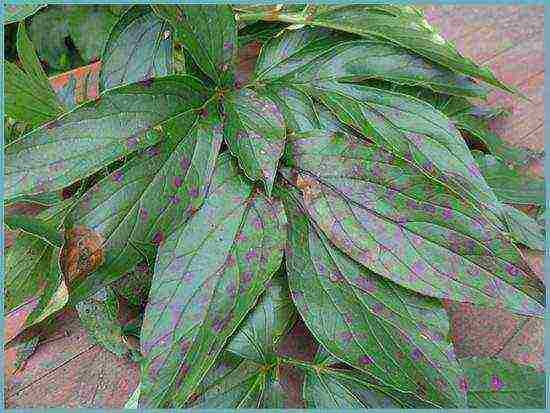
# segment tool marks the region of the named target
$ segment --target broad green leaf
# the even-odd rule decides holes
[[[203,206],[184,226],[180,227],[160,246],[142,330],[141,345],[146,358],[142,371],[141,407],[182,406],[213,364],[228,339],[256,302],[273,274],[280,266],[284,244],[284,212],[279,201],[269,199],[255,191],[228,156],[222,156],[216,168],[210,190]]]
[[[113,29],[119,18],[120,17],[107,7],[99,5],[72,5],[65,6],[64,10],[68,24],[69,34],[79,54],[86,62],[99,61],[110,33]]]
[[[175,30],[176,39],[183,44],[202,71],[219,85],[228,86],[233,80],[236,60],[237,42],[237,28],[233,12],[230,5],[152,5],[156,13],[169,22]]]
[[[275,276],[255,307],[239,328],[227,346],[227,351],[221,354],[217,365],[210,370],[194,393],[193,398],[186,407],[215,408],[264,407],[269,408],[284,407],[285,398],[279,381],[276,376],[277,364],[276,350],[281,338],[287,333],[295,319],[295,312],[286,281],[282,276]]]
[[[44,274],[48,269],[51,255],[51,246],[41,239],[31,234],[25,234],[18,237],[14,245],[5,252],[4,286],[5,290],[5,300],[4,304],[6,313],[10,311],[36,295],[42,286],[41,280],[43,280]]]
[[[286,281],[282,276],[273,277],[269,286],[254,309],[240,327],[238,331],[231,339],[226,349],[242,358],[265,364],[272,363],[276,352],[276,347],[282,337],[286,335],[295,320],[295,311]]]
[[[344,123],[359,131],[396,155],[414,165],[427,175],[443,183],[459,195],[480,206],[481,212],[498,225],[498,220],[490,214],[502,217],[501,206],[495,195],[483,178],[471,153],[452,122],[443,114],[421,100],[401,94],[365,86],[325,82],[314,86],[308,86],[308,90],[316,96]]]
[[[468,379],[465,385],[468,392],[468,407],[486,409],[498,408],[533,409],[545,409],[545,373],[537,371],[530,366],[516,364],[503,359],[474,357],[460,360]]]
[[[45,286],[40,295],[40,298],[36,306],[26,319],[25,324],[26,328],[39,323],[51,315],[63,309],[68,301],[69,292],[65,283],[63,274],[59,265],[60,257],[60,248],[51,248],[50,258],[44,273],[39,275],[41,275]]]
[[[173,73],[173,37],[172,30],[168,24],[153,13],[149,7],[137,5],[129,9],[115,25],[108,38],[102,57],[102,66],[100,78],[100,86],[102,90],[123,84],[132,83],[153,77],[165,76]]]
[[[284,201],[290,225],[289,236],[289,248],[292,252],[286,261],[289,283],[294,301],[307,327],[321,344],[337,357],[356,369],[402,392],[413,394],[440,407],[464,407],[465,399],[459,390],[460,369],[452,350],[452,343],[447,340],[449,325],[446,313],[438,300],[421,296],[386,280],[356,263],[333,247],[329,240],[312,226],[290,195]]]
[[[174,230],[200,208],[209,186],[212,173],[222,140],[222,128],[219,116],[214,107],[209,106],[209,115],[197,117],[195,113],[187,113],[162,125],[160,133],[162,137],[160,143],[141,152],[122,167],[100,181],[85,194],[72,212],[73,225],[86,226],[102,237],[105,256],[104,264],[74,289],[73,297],[83,297],[120,277],[143,260],[144,251],[140,243],[162,244]]]
[[[541,251],[544,251],[545,243],[545,234],[544,227],[540,225],[537,221],[521,211],[511,206],[505,205],[506,223],[509,230],[516,241],[530,248]]]
[[[104,166],[122,156],[144,147],[154,144],[159,138],[159,134],[150,131],[155,127],[183,113],[200,107],[206,99],[206,91],[198,81],[188,76],[169,76],[138,84],[124,86],[106,91],[97,100],[83,104],[60,118],[28,133],[5,147],[5,198],[9,199],[15,197],[60,189],[95,172]]]
[[[399,392],[392,388],[387,387],[366,378],[364,374],[358,370],[334,365],[339,363],[321,346],[316,355],[312,368],[305,369],[305,375],[303,387],[303,394],[308,408],[317,409],[392,408],[435,408],[432,404],[427,403],[409,394]]]
[[[310,6],[306,12],[295,13],[289,12],[260,12],[241,14],[238,19],[260,19],[272,21],[280,21],[295,24],[327,28],[368,37],[375,37],[406,49],[450,70],[485,82],[510,92],[516,91],[498,80],[488,68],[479,66],[471,60],[461,55],[451,43],[442,38],[417,9],[409,6],[377,5],[333,5],[329,6]]]
[[[25,19],[31,16],[46,5],[32,4],[5,4],[4,7],[4,24],[8,24],[20,21]]]
[[[256,42],[264,43],[271,39],[283,30],[287,25],[283,23],[258,21],[259,22],[242,22],[247,23],[245,27],[239,28],[238,35],[238,46],[243,47]]]
[[[377,40],[352,40],[339,38],[327,30],[312,29],[308,28],[289,32],[272,40],[264,47],[258,60],[257,75],[258,80],[271,82],[278,81],[294,85],[307,83],[329,81],[357,82],[373,79],[382,79],[393,83],[428,88],[438,92],[454,95],[474,97],[486,97],[487,89],[477,84],[467,77],[456,74],[402,48]]]
[[[338,248],[355,260],[377,273],[405,287],[426,295],[492,307],[501,304],[512,312],[541,316],[544,303],[544,287],[534,274],[506,233],[483,217],[479,211],[450,192],[443,186],[421,174],[407,163],[381,148],[341,131],[331,132],[316,131],[291,137],[288,144],[289,152],[287,163],[294,167],[290,182],[301,190],[304,205],[310,217]]]
[[[6,83],[6,111],[7,115],[17,120],[28,122],[32,127],[42,124],[55,118],[62,113],[63,108],[51,87],[38,59],[34,48],[26,32],[25,22],[19,24],[17,35],[17,48],[23,71],[13,63],[6,61],[5,79]]]
[[[491,155],[486,155],[478,151],[474,151],[474,157],[486,181],[493,189],[498,198],[503,202],[519,205],[533,205],[544,206],[545,202],[545,186],[544,179],[532,176],[522,175],[514,169],[501,162],[499,159]]]
[[[24,215],[9,215],[4,218],[5,225],[10,229],[15,230],[19,229],[26,233],[34,235],[49,244],[56,247],[62,247],[64,241],[63,237],[55,224],[48,223],[38,218]]]
[[[285,133],[284,119],[277,106],[266,96],[261,95],[251,90],[243,89],[227,96],[224,102],[224,109],[225,125],[224,134],[231,153],[238,158],[239,164],[250,179],[263,181],[268,196],[272,190],[278,163],[284,149]]]
[[[122,328],[118,316],[118,301],[111,288],[106,287],[91,297],[77,304],[76,307],[79,319],[86,332],[93,342],[98,344],[109,351],[119,356],[123,356],[129,353],[129,347],[123,335]]]
[[[209,372],[204,381],[195,393],[195,398],[189,403],[189,407],[206,409],[225,408],[236,409],[240,408],[257,409],[262,408],[281,409],[285,407],[286,395],[277,376],[277,365],[261,365],[246,359],[242,359],[230,353],[225,353],[218,365]]]

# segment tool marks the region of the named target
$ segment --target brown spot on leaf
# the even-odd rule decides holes
[[[104,241],[103,237],[91,229],[84,226],[77,226],[67,231],[66,237],[66,241],[61,253],[61,264],[66,280],[67,284],[70,284],[75,280],[85,276],[96,270],[104,262],[104,254],[103,245]]]

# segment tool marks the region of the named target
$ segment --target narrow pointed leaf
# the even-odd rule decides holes
[[[129,9],[116,24],[111,31],[102,56],[102,66],[100,80],[100,86],[102,90],[108,89],[119,85],[131,83],[150,78],[165,76],[173,73],[173,35],[172,30],[168,23],[154,14],[150,7],[137,5]]]
[[[250,179],[255,180],[262,180],[269,195],[272,189],[278,163],[284,149],[285,133],[285,124],[281,113],[276,105],[268,97],[260,95],[250,90],[244,89],[228,96],[224,103],[225,128],[224,132],[230,151],[239,159],[239,164]]]
[[[453,71],[480,80],[509,92],[516,92],[513,88],[499,81],[489,69],[480,66],[471,60],[461,55],[451,43],[442,38],[423,16],[418,9],[408,6],[378,5],[333,5],[329,6],[312,6],[308,13],[272,12],[242,14],[240,18],[245,19],[251,18],[285,22],[332,29],[368,37],[375,37],[401,47],[432,61]]]
[[[446,116],[423,101],[401,94],[365,86],[330,83],[325,82],[309,89],[344,123],[363,133],[396,155],[407,160],[426,174],[445,184],[458,194],[470,200],[475,204],[479,204],[493,222],[498,223],[497,219],[488,214],[493,213],[497,218],[501,216],[500,204],[495,195],[483,178],[473,157],[454,125]]]
[[[293,136],[289,144],[289,163],[295,166],[295,176],[290,178],[301,191],[307,213],[338,248],[357,261],[377,273],[401,285],[426,295],[489,306],[504,305],[508,310],[527,315],[542,315],[544,301],[544,288],[507,235],[480,215],[478,210],[456,197],[442,186],[420,174],[416,169],[382,149],[342,132],[325,133],[320,131]]]
[[[317,409],[390,408],[396,409],[401,408],[434,408],[434,405],[423,401],[410,394],[399,392],[394,389],[369,380],[365,376],[361,371],[355,369],[332,366],[339,363],[321,346],[314,360],[315,368],[306,369],[303,388],[303,392],[308,408]]]
[[[295,320],[295,311],[286,280],[280,276],[274,278],[254,309],[240,327],[238,331],[232,338],[227,346],[227,350],[243,358],[268,365],[273,360],[277,345],[282,337],[286,335]]]
[[[182,406],[214,363],[224,344],[253,306],[273,274],[279,267],[282,258],[284,214],[280,203],[269,200],[258,192],[253,192],[251,184],[242,177],[228,156],[222,156],[217,165],[210,191],[203,206],[185,226],[180,226],[160,248],[143,325],[141,343],[146,359],[143,369],[140,406]]]
[[[32,194],[60,189],[96,171],[105,165],[141,147],[149,146],[158,140],[158,134],[150,133],[152,128],[182,113],[198,108],[206,99],[205,90],[201,84],[193,78],[186,76],[171,76],[145,83],[125,86],[110,90],[102,94],[98,100],[86,103],[58,119],[28,133],[5,148],[5,199],[27,194]]]
[[[468,408],[489,409],[496,408],[503,409],[509,408],[524,409],[545,409],[545,375],[529,366],[516,364],[503,359],[474,357],[460,360],[468,379],[467,385],[468,391]]]
[[[488,89],[477,84],[465,76],[458,75],[402,48],[377,40],[353,40],[335,36],[329,30],[303,29],[289,32],[270,41],[262,50],[258,63],[258,71],[257,78],[262,81],[277,81],[294,85],[314,82],[331,81],[346,81],[357,82],[372,79],[380,79],[398,84],[429,88],[435,91],[453,95],[476,97],[486,97]]]
[[[449,326],[446,313],[439,301],[409,291],[390,282],[362,267],[334,248],[324,236],[316,231],[290,196],[284,201],[290,224],[289,249],[293,253],[286,259],[290,286],[294,300],[308,328],[324,347],[341,360],[385,384],[404,392],[415,394],[437,406],[463,406],[465,400],[459,389],[460,368],[452,353],[452,344],[446,338]]]
[[[175,36],[183,45],[203,72],[219,85],[228,85],[234,78],[237,44],[237,28],[233,12],[229,5],[154,5],[153,8],[157,14],[169,22],[175,30]]]
[[[88,277],[75,288],[72,299],[90,294],[134,268],[143,259],[144,251],[143,243],[161,244],[174,230],[200,208],[209,186],[212,173],[222,140],[222,129],[218,113],[211,107],[207,118],[198,117],[193,113],[186,114],[163,125],[160,132],[162,139],[158,144],[144,151],[90,189],[80,200],[71,214],[74,225],[89,228],[101,237],[105,260],[98,272]]]
[[[6,105],[7,115],[21,121],[27,122],[32,126],[37,126],[53,119],[62,113],[63,108],[52,89],[40,63],[33,45],[28,37],[24,22],[19,24],[17,35],[17,48],[23,71],[13,63],[6,61],[5,79],[6,83]]]
[[[255,307],[230,341],[225,352],[221,354],[217,363],[208,373],[194,393],[192,401],[188,403],[187,407],[216,408],[262,407],[269,408],[285,407],[285,398],[279,380],[275,377],[277,366],[276,350],[281,338],[287,333],[295,319],[295,311],[286,280],[280,276],[275,276]]]
[[[538,177],[522,175],[512,168],[503,163],[497,158],[491,155],[485,155],[476,151],[474,155],[482,174],[487,182],[493,189],[498,198],[503,202],[519,205],[533,205],[544,206],[545,200],[545,187],[544,180]]]
[[[38,218],[24,215],[7,215],[4,220],[5,225],[11,230],[15,230],[19,229],[26,233],[31,234],[45,241],[49,244],[60,248],[63,244],[63,238],[59,230],[55,226],[54,224],[44,222],[44,221]]]

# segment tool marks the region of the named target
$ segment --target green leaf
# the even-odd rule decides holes
[[[238,331],[232,338],[225,349],[245,359],[251,360],[266,365],[273,362],[274,357],[278,343],[289,331],[295,320],[295,309],[291,299],[290,294],[286,280],[280,276],[276,275],[254,309],[240,327]]]
[[[195,391],[192,399],[186,407],[214,408],[265,407],[269,408],[284,407],[285,398],[279,381],[276,376],[277,362],[276,351],[281,338],[287,334],[295,319],[295,312],[286,281],[282,276],[275,276],[255,307],[241,325],[227,346],[227,351],[222,353],[216,366],[211,369]]]
[[[32,43],[27,35],[24,21],[18,25],[17,40],[17,48],[23,71],[17,67],[14,63],[6,61],[6,94],[6,110],[7,115],[21,121],[27,122],[34,126],[42,124],[55,118],[62,113],[63,109],[50,85],[38,59]]]
[[[193,113],[186,113],[162,126],[160,143],[142,152],[91,188],[72,211],[73,224],[90,228],[102,237],[105,256],[103,265],[74,289],[73,297],[84,297],[123,275],[149,256],[143,244],[147,243],[162,244],[174,230],[200,208],[209,186],[212,173],[222,140],[222,128],[218,112],[211,105],[208,116],[199,118]]]
[[[129,304],[139,307],[145,306],[149,293],[152,276],[152,270],[143,262],[134,267],[135,268],[113,283],[112,286],[116,293],[125,298]]]
[[[404,49],[378,40],[351,40],[335,36],[329,30],[307,29],[288,31],[287,34],[273,39],[264,47],[258,60],[257,73],[258,80],[271,82],[278,81],[294,85],[326,81],[357,82],[373,79],[381,79],[398,84],[429,88],[438,92],[454,95],[485,98],[487,94],[487,89],[477,84],[470,79],[443,68]]]
[[[519,205],[533,205],[544,206],[545,202],[545,189],[544,180],[540,178],[523,175],[512,168],[503,163],[497,158],[491,155],[486,155],[478,151],[474,151],[474,157],[479,166],[480,171],[499,199],[503,202]]]
[[[294,301],[304,321],[316,339],[336,357],[358,370],[402,392],[413,394],[440,407],[464,407],[465,399],[458,387],[460,369],[452,350],[452,343],[447,340],[449,325],[446,313],[439,301],[409,291],[382,278],[351,260],[331,245],[329,240],[312,226],[289,194],[285,201],[285,207],[290,224],[289,239],[289,250],[293,252],[287,258],[288,278]]]
[[[123,84],[132,83],[153,77],[165,76],[173,73],[173,37],[172,30],[168,24],[153,13],[150,7],[137,5],[129,9],[116,24],[111,31],[102,56],[102,67],[100,77],[100,86],[102,90]]]
[[[252,13],[240,15],[238,19],[261,19],[328,28],[368,37],[372,36],[408,50],[455,72],[480,80],[509,92],[515,92],[515,89],[500,82],[488,68],[479,66],[471,60],[461,55],[451,43],[442,38],[423,16],[418,9],[408,6],[378,5],[332,5],[330,6],[312,6],[304,12],[296,13],[283,12],[279,13],[268,12]]]
[[[474,357],[462,359],[461,363],[468,378],[466,385],[468,392],[468,408],[490,408],[545,409],[545,376],[543,372],[539,372],[529,366],[516,364],[503,359]]]
[[[230,150],[239,160],[239,164],[250,179],[263,181],[267,194],[271,193],[276,173],[278,162],[284,149],[285,133],[285,127],[282,115],[278,108],[268,97],[258,94],[251,90],[243,89],[227,96],[224,102],[225,127],[224,132],[226,140]]]
[[[62,235],[56,226],[34,217],[23,215],[9,215],[4,218],[5,225],[10,229],[15,230],[19,229],[26,233],[28,233],[40,238],[49,244],[56,247],[62,247],[64,240]]]
[[[31,16],[47,5],[25,4],[5,4],[4,7],[4,25],[20,21],[25,19]]]
[[[263,366],[249,360],[239,358],[231,353],[225,353],[218,365],[209,372],[204,381],[195,393],[195,399],[189,403],[189,407],[206,409],[225,408],[236,409],[241,408],[262,408],[281,409],[285,407],[286,395],[277,376],[277,365]]]
[[[505,205],[506,223],[509,230],[516,241],[530,248],[541,251],[544,251],[545,243],[545,231],[543,226],[542,226],[535,220],[523,212],[511,206]]]
[[[252,190],[251,184],[242,177],[229,157],[224,156],[219,159],[205,204],[184,226],[180,226],[160,247],[143,325],[141,343],[146,359],[143,369],[140,406],[182,406],[213,364],[225,343],[253,306],[274,273],[280,266],[284,244],[284,212],[280,203]]]
[[[206,98],[206,91],[198,81],[188,76],[170,76],[143,83],[124,86],[106,91],[96,100],[82,105],[58,119],[32,131],[5,147],[5,198],[9,199],[15,197],[60,189],[95,172],[112,161],[137,149],[149,146],[159,139],[158,133],[152,133],[151,129],[185,112],[199,108]]]
[[[342,122],[359,131],[397,156],[406,160],[427,175],[443,183],[460,196],[480,207],[480,213],[485,215],[498,225],[499,221],[492,214],[502,217],[501,206],[492,190],[485,181],[469,149],[452,123],[446,116],[425,102],[409,96],[372,87],[324,82],[313,87],[308,86],[308,90],[320,99]]]
[[[139,383],[138,385],[124,406],[124,409],[137,409],[139,400],[140,392],[141,388]]]
[[[186,48],[202,71],[219,85],[228,86],[233,80],[236,60],[237,42],[237,28],[232,9],[229,5],[152,5],[153,10],[172,25],[175,30],[176,39]]]
[[[369,380],[358,370],[335,365],[339,362],[331,356],[324,348],[320,347],[313,363],[313,368],[305,369],[305,375],[303,389],[303,394],[308,408],[317,409],[390,408],[435,408],[432,404],[424,402],[412,395],[399,392],[394,389]]]
[[[110,33],[120,17],[104,6],[90,5],[79,5],[77,6],[65,6],[64,11],[65,11],[68,24],[69,34],[80,56],[87,62],[97,61],[101,56]]]
[[[318,131],[292,136],[288,143],[289,153],[288,163],[294,167],[288,181],[301,190],[305,207],[309,216],[335,245],[352,258],[377,273],[405,287],[426,295],[492,307],[498,304],[516,313],[541,316],[544,304],[544,288],[505,233],[479,214],[478,210],[458,198],[441,185],[423,175],[403,161],[381,148],[345,133]]]
[[[81,323],[91,340],[111,352],[119,356],[123,356],[129,353],[129,347],[123,335],[122,328],[118,316],[118,301],[111,288],[106,287],[91,297],[77,304],[76,309]]]

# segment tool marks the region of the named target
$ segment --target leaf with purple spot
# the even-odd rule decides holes
[[[463,387],[467,388],[468,407],[476,409],[506,408],[525,409],[545,409],[545,374],[528,365],[520,365],[504,359],[486,357],[472,357],[460,360],[466,375],[467,384]]]
[[[456,359],[448,356],[448,350],[452,348],[452,343],[447,339],[449,324],[446,312],[438,300],[422,296],[388,281],[358,264],[336,249],[324,235],[309,222],[297,198],[297,191],[289,191],[283,200],[289,223],[289,246],[293,251],[292,257],[287,257],[286,262],[290,291],[300,291],[303,298],[294,302],[309,329],[319,342],[336,358],[382,383],[399,391],[416,394],[420,399],[439,407],[465,407],[465,397],[457,387],[460,368]],[[327,275],[336,273],[338,277]]]
[[[226,114],[224,135],[232,154],[238,158],[239,164],[251,180],[262,180],[269,196],[273,187],[279,160],[282,155],[285,143],[285,126],[283,117],[278,108],[272,100],[251,90],[245,89],[230,94],[224,102],[225,116]]]
[[[294,168],[288,181],[300,190],[307,213],[331,242],[352,258],[377,273],[422,294],[493,307],[501,304],[510,310],[521,314],[542,316],[544,301],[544,287],[527,264],[507,233],[481,216],[479,209],[460,199],[452,192],[421,174],[406,162],[374,144],[370,144],[340,130],[332,132],[318,131],[293,135],[288,144],[288,164]]]
[[[205,203],[186,225],[180,227],[168,237],[159,250],[143,325],[141,343],[146,359],[143,370],[140,406],[159,407],[171,401],[172,405],[181,406],[186,402],[207,371],[213,366],[224,345],[251,309],[281,263],[285,238],[285,215],[280,201],[266,198],[262,193],[253,189],[249,181],[242,176],[230,156],[222,155],[219,159]],[[249,282],[243,282],[243,276],[251,271]],[[256,230],[258,219],[262,220],[262,230]]]

